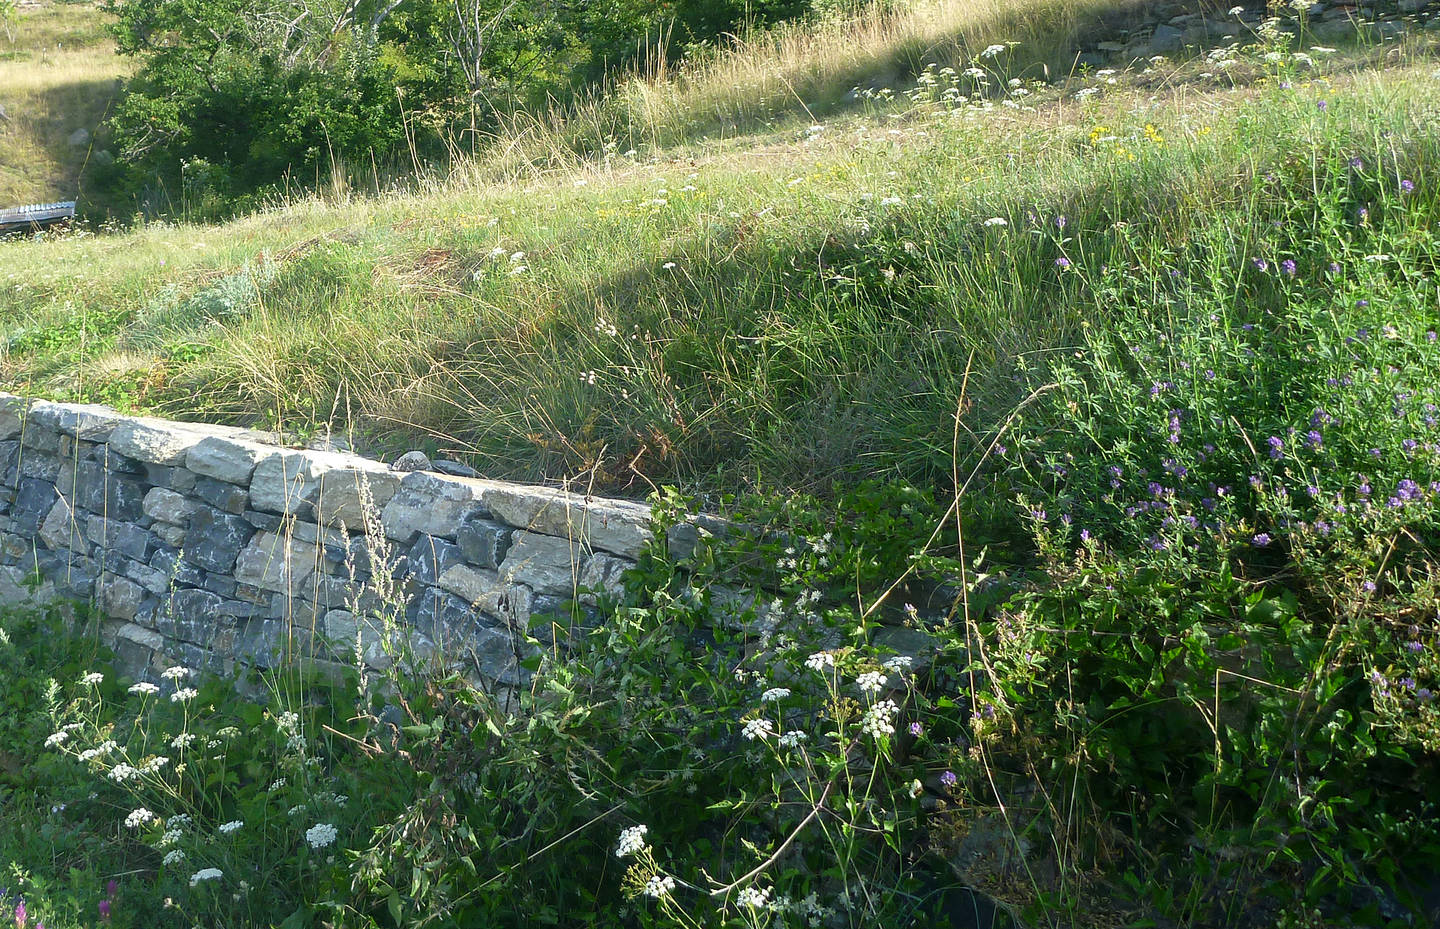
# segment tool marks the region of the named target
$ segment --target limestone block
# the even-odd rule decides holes
[[[585,556],[577,544],[562,539],[530,532],[518,532],[499,570],[500,579],[507,584],[524,584],[537,594],[568,595],[575,592],[584,567]]]
[[[145,598],[145,590],[130,579],[110,573],[101,574],[96,584],[96,599],[101,610],[106,616],[116,619],[129,621],[135,618]]]
[[[198,504],[181,494],[165,488],[157,486],[147,492],[142,502],[142,509],[145,514],[157,520],[178,525],[185,525],[198,509]]]
[[[409,545],[419,532],[452,539],[462,517],[476,510],[483,483],[464,479],[441,477],[425,472],[413,472],[404,476],[394,495],[383,509],[382,523],[386,537]]]
[[[188,531],[184,526],[161,522],[157,522],[151,526],[151,530],[164,544],[178,548],[183,546]]]
[[[572,539],[592,549],[602,550],[634,559],[652,537],[650,529],[651,510],[647,505],[628,501],[596,499],[547,488],[495,483],[491,482],[483,489],[482,500],[496,518],[512,526],[563,539]]]
[[[320,496],[316,502],[317,518],[324,524],[334,526],[343,525],[353,531],[366,532],[366,510],[370,511],[372,521],[378,521],[382,512],[400,487],[401,476],[375,466],[367,468],[348,468],[327,473],[323,478]]]
[[[245,489],[233,484],[206,477],[198,477],[191,492],[189,493],[217,509],[231,514],[240,515],[246,513],[249,497]]]
[[[618,600],[624,595],[623,573],[634,566],[634,562],[604,554],[597,553],[588,560],[579,578],[579,586],[582,591],[604,595]]]
[[[74,467],[74,499],[76,507],[108,518],[129,521],[137,520],[143,516],[143,502],[148,488],[139,478],[114,473],[95,461],[83,461]]]
[[[202,439],[188,450],[185,461],[188,470],[199,476],[208,477],[238,485],[248,485],[257,463],[271,451],[263,446],[246,440],[222,436],[210,435]]]
[[[430,535],[422,534],[407,553],[408,568],[417,583],[427,586],[437,585],[440,576],[449,568],[464,562],[464,558],[459,547],[454,543]]]
[[[256,533],[254,527],[243,517],[201,505],[191,519],[184,548],[185,560],[206,570],[228,574],[235,566],[240,552]]]
[[[88,546],[82,535],[81,527],[77,520],[74,512],[67,501],[62,497],[57,499],[39,528],[38,534],[41,541],[53,551],[75,551],[88,554]]]
[[[235,564],[235,578],[239,583],[277,592],[294,592],[302,590],[315,572],[319,557],[319,548],[314,544],[268,532],[259,532],[241,552]]]
[[[11,515],[14,521],[14,532],[27,538],[35,534],[44,518],[48,515],[57,498],[57,493],[54,483],[38,478],[24,477],[19,480],[11,510]]]
[[[98,405],[55,403],[44,401],[36,401],[30,406],[28,417],[31,424],[47,430],[92,442],[105,442],[113,430],[127,418],[110,408]]]
[[[189,450],[206,437],[204,433],[190,430],[157,420],[129,419],[116,426],[109,439],[109,447],[112,452],[143,462],[155,465],[172,466],[184,466]]]
[[[511,539],[512,529],[504,524],[483,518],[475,514],[471,514],[462,520],[456,531],[456,540],[466,560],[472,565],[483,568],[496,568],[503,560]]]

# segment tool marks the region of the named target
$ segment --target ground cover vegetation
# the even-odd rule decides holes
[[[467,455],[487,473],[644,494],[658,484],[659,543],[597,622],[581,613],[537,622],[533,686],[500,699],[438,675],[253,681],[256,705],[176,668],[156,693],[119,678],[76,640],[41,633],[54,617],[6,615],[0,855],[30,918],[52,925],[535,925],[1427,926],[1434,923],[1437,867],[1437,497],[1440,493],[1437,63],[1427,45],[1332,51],[1282,29],[1289,15],[1202,59],[1047,81],[1024,47],[994,33],[904,82],[853,83],[850,109],[777,120],[764,80],[736,97],[756,121],[742,138],[590,133],[584,121],[517,133],[508,151],[430,194],[308,201],[218,227],[170,226],[3,245],[0,371],[18,391],[311,430],[348,422],[357,442],[383,449],[382,430]],[[742,526],[681,564],[665,555],[665,521],[697,504],[722,509]],[[655,126],[703,125],[672,85],[653,84]],[[724,620],[729,587],[770,591],[736,623]]]

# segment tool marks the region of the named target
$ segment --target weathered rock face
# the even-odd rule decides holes
[[[238,429],[124,416],[106,408],[32,401],[0,393],[0,606],[65,598],[88,600],[106,617],[102,631],[131,674],[150,676],[179,661],[221,673],[299,659],[350,663],[377,671],[392,663],[403,646],[504,688],[524,684],[527,649],[522,631],[535,614],[621,592],[621,577],[651,538],[649,509],[641,504],[425,470],[398,471],[352,454],[280,447],[273,437]]]

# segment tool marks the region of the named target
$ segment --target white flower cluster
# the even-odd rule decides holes
[[[193,688],[180,688],[170,695],[170,701],[175,703],[186,702],[198,696],[198,691]]]
[[[178,750],[186,748],[193,744],[197,737],[192,733],[180,733],[173,738],[170,743],[171,747]]]
[[[674,878],[667,875],[656,874],[648,880],[642,892],[646,896],[658,899],[672,893],[676,885]]]
[[[158,842],[156,847],[160,849],[170,849],[177,845],[183,837],[184,833],[182,829],[177,827],[174,827],[166,829]]]
[[[291,711],[285,711],[275,718],[275,723],[278,730],[283,733],[292,733],[298,730],[300,720],[298,713]]]
[[[204,881],[215,880],[222,877],[223,873],[220,869],[214,868],[204,868],[194,873],[189,880],[190,887],[194,887]]]
[[[153,695],[159,692],[159,687],[152,683],[142,681],[132,685],[128,690],[129,693],[140,695]]]
[[[741,889],[738,899],[739,905],[743,907],[756,908],[763,908],[767,906],[771,889],[767,888],[760,889],[752,886]]]
[[[790,689],[782,687],[774,687],[763,692],[760,697],[761,702],[778,702],[790,696],[791,692]]]
[[[83,762],[87,762],[93,759],[107,755],[115,750],[118,746],[116,742],[112,740],[106,740],[94,748],[81,752],[78,759]]]
[[[143,773],[138,769],[124,762],[115,765],[110,771],[107,776],[112,780],[118,783],[137,778]]]
[[[860,724],[863,731],[874,738],[895,733],[893,719],[900,712],[898,707],[892,700],[882,700],[870,707],[863,716]]]
[[[47,737],[44,743],[44,748],[51,748],[61,746],[69,737],[69,733],[62,730],[54,733]]]
[[[142,774],[152,774],[156,773],[162,768],[169,763],[170,759],[164,756],[156,756],[143,761],[139,767],[138,772]]]
[[[333,824],[321,823],[310,828],[306,833],[306,839],[313,850],[329,846],[337,839],[337,829]]]
[[[758,718],[747,721],[742,730],[742,737],[747,740],[762,739],[773,733],[773,726],[768,719]]]
[[[617,858],[624,858],[637,853],[645,848],[646,843],[644,837],[649,828],[644,824],[639,824],[634,826],[628,827],[621,832],[617,843],[616,854]]]
[[[859,675],[856,680],[856,684],[861,691],[869,693],[879,693],[884,688],[887,675],[880,671],[868,671]]]
[[[802,744],[808,740],[808,734],[799,730],[790,730],[781,735],[778,740],[778,744],[782,747],[789,748],[795,748]]]
[[[192,673],[191,669],[181,666],[173,666],[166,669],[161,675],[162,678],[168,680],[179,680],[190,676]]]
[[[827,668],[836,666],[835,655],[827,651],[823,651],[812,654],[806,659],[805,666],[809,669],[816,671],[822,671]]]
[[[184,861],[186,857],[185,851],[177,848],[171,850],[166,853],[162,860],[162,864],[168,867],[176,865]]]
[[[232,833],[243,827],[243,821],[237,820],[224,823],[218,827],[218,832],[227,835]]]
[[[80,680],[81,685],[97,685],[104,681],[104,674],[100,672],[91,672],[84,675]]]
[[[913,665],[913,660],[911,656],[896,655],[885,660],[883,664],[885,668],[893,672],[900,672],[908,669]]]
[[[155,814],[147,809],[142,807],[134,810],[128,814],[124,822],[126,827],[134,829],[153,821],[157,818]]]

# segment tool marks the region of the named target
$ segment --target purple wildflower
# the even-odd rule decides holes
[[[1415,186],[1413,182],[1409,179],[1405,179],[1400,182],[1400,187],[1403,192],[1408,193],[1413,191]]]
[[[953,771],[947,770],[940,775],[940,782],[944,787],[949,788],[954,787],[959,780]]]
[[[915,737],[920,737],[923,733],[923,726],[918,720],[910,723],[908,730],[910,734]]]
[[[1055,259],[1054,264],[1056,268],[1063,270],[1071,267],[1071,261],[1066,257],[1062,256]]]
[[[1272,540],[1271,536],[1267,533],[1261,532],[1252,537],[1252,544],[1256,547],[1266,547],[1271,544]]]
[[[1267,439],[1267,445],[1270,447],[1268,453],[1270,458],[1275,459],[1281,458],[1283,453],[1284,443],[1278,436],[1272,436]]]
[[[1251,260],[1256,269],[1262,272],[1267,271],[1269,266],[1267,261],[1263,258],[1257,257]]]
[[[1281,264],[1282,270],[1287,276],[1294,277],[1297,273],[1298,268],[1296,262],[1291,259],[1285,259]]]
[[[1353,157],[1349,160],[1349,165],[1352,169],[1363,170],[1364,166],[1363,160],[1359,156]]]
[[[1323,100],[1318,100],[1316,105],[1318,110],[1322,113],[1326,111],[1328,106],[1327,101]]]

